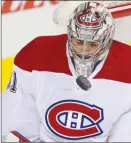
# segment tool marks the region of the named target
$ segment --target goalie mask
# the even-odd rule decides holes
[[[112,16],[107,8],[100,4],[95,2],[87,2],[78,6],[70,16],[69,18],[68,31],[68,48],[70,56],[73,58],[75,69],[77,76],[83,75],[81,76],[87,77],[92,73],[97,63],[103,59],[111,45],[112,40],[114,33],[115,26],[114,23]]]

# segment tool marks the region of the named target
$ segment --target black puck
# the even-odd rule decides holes
[[[89,80],[83,76],[79,76],[76,80],[76,81],[79,86],[80,87],[84,90],[86,90],[87,91],[90,87],[91,89],[91,84]]]

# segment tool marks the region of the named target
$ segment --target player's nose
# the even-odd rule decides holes
[[[91,52],[93,49],[90,43],[87,42],[84,47],[85,48],[85,52]]]

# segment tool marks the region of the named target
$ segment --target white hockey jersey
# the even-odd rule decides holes
[[[2,126],[3,135],[7,135],[11,131],[16,131],[31,141],[56,142],[112,142],[119,141],[124,142],[128,141],[131,142],[131,47],[129,46],[114,40],[110,50],[106,57],[95,69],[88,79],[91,84],[91,88],[87,91],[82,90],[76,83],[76,77],[74,67],[68,54],[68,48],[66,45],[67,39],[67,35],[63,34],[64,35],[38,37],[25,46],[17,55],[14,62],[15,62],[14,70],[6,91],[3,96],[3,119]]]

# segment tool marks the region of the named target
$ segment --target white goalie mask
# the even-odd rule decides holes
[[[93,71],[97,63],[103,59],[111,45],[114,34],[115,26],[112,16],[108,9],[102,5],[98,3],[94,2],[87,2],[79,5],[73,12],[70,16],[69,18],[68,31],[68,45],[69,53],[73,60],[74,65],[77,76],[81,75],[88,78]]]

